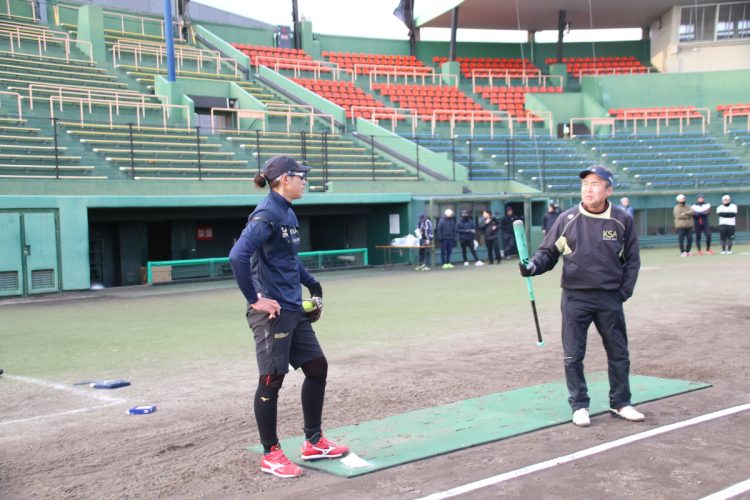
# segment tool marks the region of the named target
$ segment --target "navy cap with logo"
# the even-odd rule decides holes
[[[608,182],[609,186],[613,186],[614,182],[614,178],[612,173],[607,167],[599,165],[593,165],[584,170],[579,173],[579,177],[582,179],[588,175],[593,173],[602,179]]]
[[[262,174],[269,182],[289,172],[307,172],[312,169],[308,166],[300,164],[292,158],[287,156],[275,156],[266,161],[262,169]]]

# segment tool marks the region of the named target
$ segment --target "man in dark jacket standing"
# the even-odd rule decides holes
[[[501,222],[501,228],[504,245],[504,256],[506,259],[513,255],[517,254],[515,239],[513,228],[513,222],[517,220],[524,220],[524,217],[520,215],[514,215],[513,206],[507,205],[505,209],[505,215]]]
[[[452,269],[454,266],[450,263],[452,251],[457,238],[457,232],[456,221],[454,215],[453,210],[449,208],[444,211],[444,216],[439,222],[437,227],[438,235],[441,245],[441,253],[442,269]]]
[[[500,222],[492,214],[489,210],[484,210],[482,215],[483,217],[483,221],[479,229],[483,231],[485,243],[487,248],[487,252],[489,264],[501,263],[501,257],[499,241]]]
[[[550,203],[548,207],[548,212],[544,216],[542,222],[542,234],[546,235],[547,233],[552,227],[557,218],[560,214],[560,211],[555,203]]]
[[[610,411],[612,415],[631,421],[643,421],[645,416],[632,407],[629,380],[630,363],[623,304],[633,293],[640,267],[639,246],[633,218],[607,200],[613,191],[613,175],[606,167],[595,165],[580,173],[582,202],[562,213],[528,263],[520,263],[521,276],[539,275],[552,269],[562,255],[563,260],[562,283],[562,336],[565,372],[569,396],[568,400],[573,412],[573,424],[584,427],[590,425],[588,409],[590,401],[583,366],[589,325],[594,322],[603,342],[608,359]]]
[[[692,205],[694,222],[695,240],[697,250],[699,255],[703,255],[703,251],[701,249],[701,238],[702,234],[705,234],[706,247],[706,253],[711,254],[715,253],[710,249],[711,243],[711,230],[709,218],[711,208],[711,204],[706,202],[703,195],[699,194],[696,199],[696,203]]]
[[[465,267],[470,265],[467,259],[467,249],[470,250],[476,266],[483,266],[484,264],[480,259],[479,261],[474,245],[476,234],[476,230],[475,225],[468,210],[461,210],[461,218],[457,224],[457,230]]]

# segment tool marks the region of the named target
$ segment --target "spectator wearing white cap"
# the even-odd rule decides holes
[[[451,256],[457,237],[457,226],[453,210],[449,208],[444,211],[444,216],[439,222],[437,228],[438,235],[441,245],[441,253],[442,269],[451,269],[454,267],[451,263]]]
[[[693,211],[691,207],[686,205],[686,196],[683,194],[679,194],[675,197],[677,203],[673,210],[675,228],[678,238],[680,253],[681,257],[686,257],[691,256],[693,220]]]
[[[729,195],[722,196],[722,204],[718,206],[716,211],[719,218],[719,223],[720,239],[722,247],[721,254],[732,254],[732,248],[735,236],[736,220],[736,216],[738,212],[738,208],[736,204],[732,203]]]

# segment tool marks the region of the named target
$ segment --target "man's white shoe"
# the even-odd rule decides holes
[[[480,260],[478,260],[477,262],[476,260],[475,266],[484,266],[484,262]]]
[[[469,266],[469,262],[467,261],[465,261],[463,265],[465,266]]]
[[[609,413],[614,417],[619,417],[629,421],[636,422],[640,422],[644,420],[645,416],[641,413],[636,410],[633,406],[628,405],[619,409],[615,409],[611,408]]]
[[[590,420],[588,408],[581,408],[573,412],[573,421],[574,425],[581,427],[586,427],[590,426]]]

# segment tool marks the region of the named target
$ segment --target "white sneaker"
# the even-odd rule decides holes
[[[732,254],[732,250],[729,250],[725,253],[728,255]]]
[[[484,266],[484,262],[480,260],[478,260],[477,262],[476,260],[475,266],[480,267],[480,266]]]
[[[688,255],[688,253],[687,252],[683,252],[679,255],[682,257],[687,257]]]
[[[421,271],[430,271],[430,268],[426,266],[422,267]]]
[[[590,426],[590,421],[589,412],[588,408],[581,408],[575,411],[574,411],[572,420],[574,425],[581,427],[586,427]]]
[[[719,253],[722,255],[726,254],[726,251],[723,250]]]
[[[465,266],[469,266],[469,262],[467,261],[465,261],[463,265]]]
[[[629,421],[636,422],[640,422],[644,420],[645,416],[641,413],[636,410],[633,406],[629,405],[617,409],[610,408],[610,412],[611,416],[615,417],[619,417]]]

